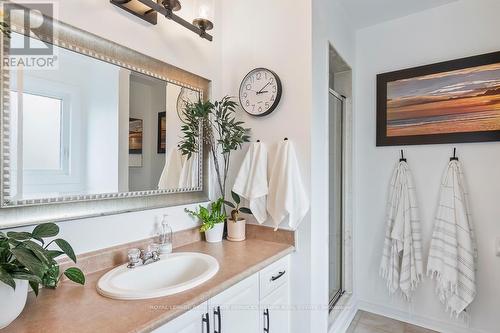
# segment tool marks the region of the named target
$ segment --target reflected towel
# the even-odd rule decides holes
[[[450,311],[451,315],[459,317],[471,303],[476,295],[475,267],[477,255],[477,250],[468,201],[468,196],[461,166],[458,161],[452,159],[449,163],[441,184],[439,203],[435,219],[427,268],[427,273],[437,281],[436,291],[440,300],[446,306],[446,311]]]
[[[272,218],[276,230],[285,218],[288,217],[288,224],[294,230],[296,229],[305,216],[309,209],[309,201],[306,190],[303,184],[294,146],[289,140],[284,140],[278,144],[277,151],[270,176],[268,196],[267,201],[268,211]]]
[[[421,230],[415,189],[410,170],[406,162],[400,161],[393,173],[391,180],[389,197],[387,207],[387,218],[386,231],[383,252],[380,268],[380,274],[385,279],[390,295],[400,289],[405,299],[409,301],[412,297],[412,292],[415,290],[422,278],[423,272],[422,255]]]
[[[249,207],[257,221],[261,224],[265,222],[267,218],[267,197],[268,191],[267,168],[267,148],[265,144],[261,143],[252,143],[249,148],[240,168],[233,187],[233,191],[249,201]]]
[[[179,188],[193,188],[198,186],[198,159],[197,154],[192,154],[190,158],[183,156],[183,163],[182,168],[180,173],[179,182],[178,184]]]
[[[179,186],[179,181],[182,169],[183,163],[183,158],[181,152],[177,149],[173,148],[168,155],[166,162],[159,180],[158,187],[159,190],[168,189],[177,189]]]

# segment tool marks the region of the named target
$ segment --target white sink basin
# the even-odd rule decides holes
[[[200,253],[175,253],[161,256],[161,260],[148,265],[140,266],[131,269],[127,267],[127,263],[108,272],[100,278],[97,285],[97,289],[100,294],[107,297],[123,300],[132,300],[153,298],[166,296],[181,292],[195,287],[205,282],[214,276],[219,269],[219,265],[216,259],[208,255]]]

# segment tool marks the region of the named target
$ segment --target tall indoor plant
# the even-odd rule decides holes
[[[0,232],[0,309],[0,329],[10,324],[22,311],[25,306],[29,284],[37,296],[40,285],[47,288],[55,289],[63,275],[75,282],[83,285],[86,280],[81,270],[75,267],[66,269],[63,274],[60,274],[59,265],[55,259],[65,253],[76,264],[76,256],[70,244],[62,238],[56,238],[48,242],[43,238],[56,237],[59,232],[59,227],[51,222],[36,226],[32,232]],[[57,249],[51,247],[52,244],[57,245]]]
[[[210,152],[214,166],[219,190],[222,197],[225,198],[227,177],[230,164],[231,153],[241,148],[242,144],[250,141],[249,131],[251,130],[243,127],[244,122],[236,120],[236,110],[237,104],[231,97],[225,96],[219,101],[212,102],[208,101],[199,101],[195,103],[188,103],[182,113],[181,117],[183,124],[181,127],[183,134],[179,148],[183,155],[190,157],[202,148],[202,144],[206,144]]]
[[[224,210],[224,202],[228,172],[230,165],[231,153],[241,148],[243,143],[250,141],[249,133],[250,129],[243,127],[244,122],[236,120],[236,110],[237,104],[231,97],[225,96],[219,101],[212,102],[208,101],[199,101],[195,103],[188,103],[182,112],[181,119],[183,123],[181,130],[183,134],[179,147],[183,155],[185,155],[189,158],[201,150],[205,144],[210,153],[216,176],[219,191],[221,198],[215,202],[221,204],[220,210]],[[200,212],[204,209],[200,206]],[[210,231],[205,235],[211,235]],[[217,225],[218,228],[222,227]]]

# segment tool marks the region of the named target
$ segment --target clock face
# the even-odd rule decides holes
[[[239,94],[240,104],[247,113],[257,116],[263,116],[272,112],[277,106],[280,100],[282,92],[282,88],[280,79],[273,71],[263,68],[256,68],[246,75],[241,84]]]

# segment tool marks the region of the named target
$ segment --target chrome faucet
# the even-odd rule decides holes
[[[152,264],[150,263],[156,262],[160,260],[160,256],[159,245],[155,243],[149,245],[147,251],[135,248],[128,251],[128,256],[129,262],[127,266],[129,268],[134,268],[138,266]]]

